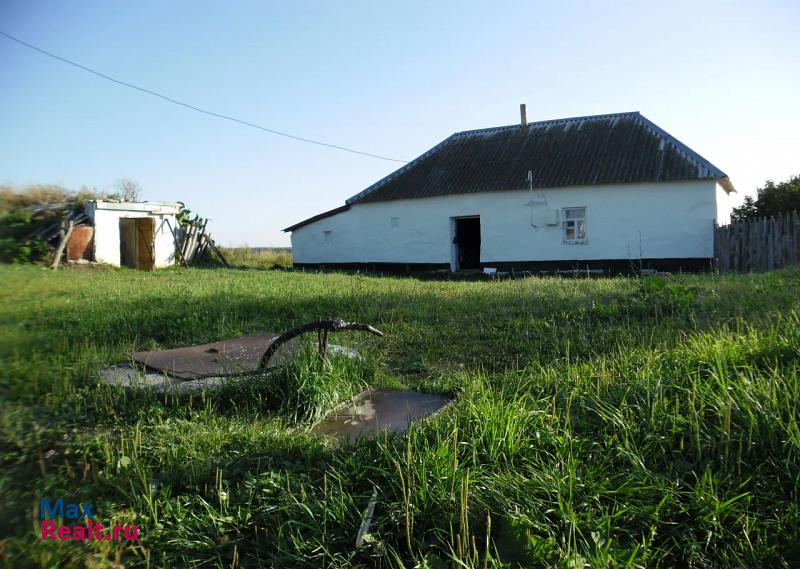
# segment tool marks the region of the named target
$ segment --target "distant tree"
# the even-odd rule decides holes
[[[116,185],[118,191],[116,192],[120,200],[127,202],[135,202],[140,200],[142,189],[139,183],[133,180],[126,178],[122,178]]]
[[[731,216],[732,221],[747,221],[767,217],[776,217],[792,211],[800,211],[800,174],[778,184],[771,180],[767,180],[764,187],[757,190],[757,199],[746,196],[742,206],[733,209]]]

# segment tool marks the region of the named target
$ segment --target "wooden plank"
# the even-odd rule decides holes
[[[213,250],[225,267],[230,267],[228,262],[213,240],[207,233],[203,235],[207,242],[207,246]]]
[[[173,237],[176,252],[177,252],[180,263],[187,267],[188,266],[182,252],[182,243],[179,243],[179,239],[177,234],[175,230],[170,223],[169,219],[165,219],[167,225]]]
[[[733,223],[726,226],[714,226],[714,255],[717,271],[722,272],[759,272],[773,270],[800,263],[800,213],[790,212],[776,218],[763,218],[745,223]]]
[[[59,265],[68,241],[74,229],[74,221],[70,218],[65,218],[64,222],[62,222],[61,231],[61,236],[60,241],[52,260],[51,265],[51,269],[56,269]]]

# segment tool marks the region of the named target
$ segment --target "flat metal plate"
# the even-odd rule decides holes
[[[191,380],[185,380],[172,377],[162,372],[156,371],[150,371],[127,364],[120,365],[103,368],[99,372],[100,379],[108,385],[129,389],[134,388],[150,390],[154,393],[186,394],[203,390],[216,389],[233,381],[233,379],[225,376],[214,376]]]
[[[278,334],[262,331],[239,337],[201,345],[158,351],[149,351],[137,352],[130,354],[133,360],[149,368],[161,371],[173,377],[190,380],[208,377],[257,371],[262,356],[270,344],[277,338]],[[274,358],[270,362],[271,366],[281,363]]]
[[[373,438],[381,432],[399,433],[405,432],[411,422],[430,416],[450,403],[452,399],[442,395],[424,393],[413,391],[403,391],[380,389],[371,389],[354,396],[351,401],[333,411],[311,431],[316,434],[332,436],[344,442],[350,442],[362,438]]]

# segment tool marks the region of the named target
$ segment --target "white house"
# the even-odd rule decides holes
[[[291,233],[293,261],[297,267],[374,268],[383,270],[448,269],[452,271],[489,267],[540,270],[571,269],[605,269],[613,272],[630,270],[631,266],[671,270],[701,270],[708,267],[713,254],[713,237],[719,197],[735,190],[725,173],[637,112],[573,118],[527,123],[523,110],[521,124],[456,133],[416,159],[347,200],[344,206],[315,216],[285,229]]]
[[[93,256],[95,261],[115,265],[148,270],[173,265],[176,260],[176,239],[178,228],[176,217],[180,210],[182,204],[174,203],[148,202],[127,202],[97,200],[86,203],[85,211],[94,228],[92,240]]]

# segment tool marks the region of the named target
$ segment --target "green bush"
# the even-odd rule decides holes
[[[29,236],[40,226],[44,223],[51,222],[40,219],[34,219],[30,210],[26,209],[18,209],[0,217],[0,262],[13,263],[25,263],[46,258],[47,254],[46,244],[40,239],[33,239]]]
[[[8,263],[23,263],[31,260],[31,248],[24,245],[12,238],[0,238],[0,261]]]

